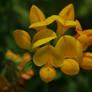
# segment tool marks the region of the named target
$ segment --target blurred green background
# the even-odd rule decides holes
[[[1,63],[2,63],[4,59],[4,55],[7,49],[11,49],[12,51],[16,53],[21,54],[25,52],[25,50],[20,49],[16,44],[13,38],[12,34],[15,29],[19,29],[30,30],[28,29],[29,23],[29,13],[30,7],[34,4],[36,5],[45,13],[46,17],[47,17],[53,14],[58,14],[60,10],[66,6],[67,5],[71,3],[73,3],[75,8],[75,18],[79,20],[80,21],[83,28],[84,29],[92,29],[92,0],[0,0],[0,63],[0,69],[4,68],[3,67]],[[57,75],[58,78],[52,82],[47,85],[42,82],[38,76],[36,76],[30,80],[26,82],[26,91],[24,92],[92,92],[92,71],[89,71],[81,70],[79,75],[72,77],[67,76],[62,73]],[[91,47],[89,47],[88,51],[92,51]],[[15,90],[14,92],[16,92]]]

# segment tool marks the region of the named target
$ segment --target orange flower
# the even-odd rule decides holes
[[[83,33],[87,35],[88,39],[88,46],[92,45],[92,29],[87,29],[89,30],[84,30]]]
[[[23,66],[32,59],[29,53],[27,52],[28,53],[24,53],[22,60],[23,58],[23,62],[19,64],[20,69],[21,68],[25,67]]]
[[[6,58],[13,60],[20,60],[21,59],[20,56],[14,53],[10,50],[7,50],[6,54],[5,55]]]
[[[24,70],[26,71],[20,72],[21,79],[22,78],[24,79],[27,80],[33,77],[34,75],[34,74],[33,70]]]
[[[77,34],[75,36],[76,39],[79,40],[82,45],[83,50],[86,50],[88,46],[88,37],[84,32],[82,29],[80,22],[77,20],[76,21],[76,30]]]
[[[86,52],[85,54],[84,52],[83,59],[80,63],[80,67],[87,70],[92,70],[92,53],[88,52]]]

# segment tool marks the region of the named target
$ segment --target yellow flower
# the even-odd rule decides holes
[[[29,33],[24,30],[15,30],[13,34],[15,40],[17,44],[20,48],[29,50],[40,46],[41,45],[42,45],[56,38],[57,37],[55,32],[53,30],[45,28],[47,27],[45,26],[41,26],[43,27],[35,27],[36,30],[39,30],[33,38],[32,42],[31,43],[31,38],[29,34],[27,34]],[[30,10],[30,22],[33,23],[40,21],[43,21],[45,18],[44,14],[42,12],[39,8],[34,5],[33,5],[31,9]]]
[[[82,61],[80,63],[80,67],[87,70],[92,70],[92,53],[88,52],[87,52],[85,53],[84,53]]]
[[[76,21],[76,29],[77,35],[74,37],[78,40],[79,40],[82,45],[84,51],[85,50],[86,50],[88,46],[88,37],[84,32],[82,29],[80,22],[77,20]]]
[[[40,71],[40,76],[43,81],[47,83],[52,81],[52,79],[53,81],[56,75],[56,71],[53,67],[49,66],[45,66],[41,68]]]
[[[89,47],[88,46],[92,45],[92,29],[84,30],[82,30],[82,28],[78,20],[76,20],[76,27],[77,35],[74,37],[78,40],[79,40],[82,45],[84,51],[85,50]],[[83,55],[82,59],[80,63],[80,67],[87,70],[92,70],[92,53],[88,52],[85,52]]]
[[[74,9],[72,4],[71,4],[67,6],[59,13],[61,14],[57,15],[53,15],[49,17],[43,21],[31,24],[29,27],[30,28],[42,27],[50,24],[55,21],[57,21],[58,25],[57,26],[57,35],[59,36],[60,35],[61,36],[65,31],[71,27],[75,26],[76,23],[74,21]],[[63,16],[63,14],[64,14],[64,15]]]
[[[46,45],[46,46],[39,48],[36,52],[33,57],[33,61],[35,65],[40,66],[45,65],[49,65],[57,67],[60,67],[62,63],[63,60],[62,51],[60,55],[55,48],[56,47],[54,47],[50,45]]]
[[[61,51],[62,53],[62,57],[63,55],[64,61],[62,63],[61,68],[62,72],[63,72],[68,75],[74,75],[78,73],[79,71],[79,64],[82,59],[82,54],[83,52],[82,47],[79,41],[75,39],[75,38],[71,36],[65,35],[66,36],[62,36],[58,41],[55,47],[58,53],[61,55]]]
[[[46,45],[46,46],[39,48],[36,52],[33,57],[33,61],[35,65],[39,66],[43,66],[40,70],[40,75],[41,79],[47,83],[52,81],[53,80],[54,80],[56,73],[55,69],[52,67],[60,67],[62,64],[63,61],[62,52],[61,55],[59,54],[55,48],[56,47],[54,47],[50,45]]]
[[[83,52],[82,47],[79,41],[75,39],[75,38],[71,36],[66,35],[64,36],[63,36],[60,38],[55,46],[56,47],[54,47],[50,45],[45,46],[38,49],[35,54],[34,53],[33,60],[34,64],[38,66],[42,66],[45,67],[42,65],[45,65],[49,67],[50,66],[57,67],[61,67],[61,69],[65,74],[70,75],[74,75],[78,73],[79,71],[79,64],[82,59],[82,54]],[[45,76],[44,76],[42,80],[43,80]],[[45,69],[43,68],[42,68],[43,70]]]

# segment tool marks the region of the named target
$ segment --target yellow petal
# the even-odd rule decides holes
[[[57,37],[55,32],[52,31],[54,30],[49,29],[45,29],[43,30],[39,30],[41,31],[37,32],[33,39],[33,43],[32,41],[33,45],[32,49],[33,48],[35,48],[48,42],[56,38]]]
[[[26,31],[22,30],[17,30],[13,32],[13,35],[17,45],[21,48],[25,49],[29,49],[27,50],[31,49],[31,40],[30,36]]]
[[[75,26],[77,24],[73,21],[67,21],[62,25],[60,21],[57,21],[57,28],[56,32],[58,36],[62,36],[64,33],[65,32],[70,28]]]
[[[65,20],[74,20],[74,9],[73,4],[70,4],[68,5],[63,9],[60,11],[59,16],[60,16]]]
[[[41,48],[40,47],[34,55],[33,60],[33,61],[35,65],[40,66],[44,65],[45,64],[52,65],[56,67],[57,67],[61,66],[63,59],[62,55],[60,56],[55,49],[55,48],[49,45],[48,45],[46,46],[45,46]]]
[[[64,59],[64,60],[61,67],[61,71],[68,75],[72,75],[70,76],[75,75],[79,73],[79,65],[75,60],[71,59]]]
[[[46,20],[40,22],[34,23],[29,26],[29,28],[43,27],[42,26],[45,26],[50,24],[53,23],[54,21],[56,21],[60,23],[60,31],[59,32],[61,31],[61,32],[64,32],[64,30],[74,26],[77,24],[74,21],[70,20],[70,21],[66,21],[65,23],[62,18],[56,15],[53,15],[47,18]],[[57,33],[57,34],[60,34],[60,33]],[[57,31],[58,32],[58,31]]]
[[[59,53],[63,52],[62,53],[65,59],[66,58],[73,58],[79,60],[78,56],[79,57],[81,57],[82,52],[82,48],[80,43],[73,37],[71,36],[66,35],[62,37],[61,37],[58,41],[55,47]]]
[[[75,26],[77,24],[75,22],[71,20],[69,22],[69,20],[64,23],[64,20],[60,17],[56,15],[53,15],[49,17],[43,21],[31,24],[29,27],[30,28],[32,28],[44,26],[48,25],[54,22],[54,21],[58,21],[59,22],[66,27],[69,26]]]
[[[79,40],[82,45],[83,50],[86,50],[88,46],[88,39],[87,35],[83,34],[82,34],[76,39]]]
[[[47,83],[52,81],[52,79],[53,81],[56,75],[56,71],[53,67],[49,66],[45,66],[40,69],[40,73],[38,74],[40,74],[40,78],[45,82]]]
[[[73,36],[68,36],[66,35],[62,37],[58,40],[58,41],[55,47],[60,53],[63,52],[64,56],[67,57],[71,57],[75,54],[75,50],[76,46],[75,47],[76,42],[75,38],[71,37]]]
[[[76,41],[76,50],[75,57],[74,57],[77,62],[80,63],[82,59],[83,53],[82,45],[81,45],[79,41]]]
[[[38,22],[46,20],[45,19],[45,15],[44,14],[37,6],[33,5],[32,6],[30,10],[30,23],[32,24]],[[42,27],[35,28],[36,30],[40,30],[46,28],[46,26],[42,26]]]
[[[82,27],[79,21],[78,20],[74,21],[76,22],[76,30],[80,35],[82,32]]]
[[[74,18],[74,9],[73,4],[68,4],[70,5],[67,5],[64,9],[60,11],[59,15],[64,21],[66,26],[67,24],[67,27],[62,26],[62,25],[58,20],[57,25],[57,35],[61,36],[62,35],[63,35],[65,31],[66,31],[71,27],[75,26],[75,22],[73,22]]]
[[[53,15],[49,17],[43,21],[31,24],[29,27],[30,28],[40,27],[48,25],[55,21],[57,17],[56,15]]]
[[[86,29],[88,30],[84,30],[83,32],[86,36],[87,34],[88,40],[88,46],[92,45],[92,29]]]
[[[85,53],[84,54],[83,59],[80,63],[80,67],[87,70],[92,70],[92,53],[88,52],[87,52]]]

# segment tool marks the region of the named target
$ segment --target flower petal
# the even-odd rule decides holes
[[[33,42],[33,47],[31,48],[35,48],[48,42],[56,38],[57,37],[55,32],[52,31],[54,30],[49,29],[45,29],[43,30],[39,30],[41,31],[37,32],[33,39],[32,44]]]
[[[89,30],[84,30],[83,32],[86,36],[87,34],[88,40],[88,46],[92,45],[92,29],[87,29]]]
[[[67,6],[62,10],[61,11],[59,14],[60,17],[64,20],[65,24],[67,27],[62,26],[62,25],[59,20],[57,23],[57,34],[61,36],[62,35],[63,35],[65,31],[66,31],[71,27],[75,26],[75,22],[73,21],[74,19],[74,9],[73,4],[70,4]]]
[[[57,20],[57,31],[56,32],[58,36],[60,36],[64,34],[64,32],[65,32],[70,28],[75,26],[77,24],[73,21],[66,21],[64,24],[63,22],[59,20],[59,17]]]
[[[60,16],[65,20],[74,20],[74,9],[73,4],[70,4],[68,5],[63,9],[60,11],[59,16]]]
[[[68,75],[72,75],[70,76],[75,75],[79,73],[79,65],[75,60],[71,59],[64,59],[63,63],[61,67],[61,71]]]
[[[77,19],[76,21],[76,30],[77,34],[75,36],[76,39],[79,40],[82,45],[84,51],[85,50],[86,50],[88,46],[88,37],[82,30],[82,28],[80,23]]]
[[[76,39],[79,40],[82,45],[83,50],[86,50],[88,46],[88,39],[87,35],[83,34],[82,34]]]
[[[13,32],[13,35],[16,42],[19,47],[25,49],[29,49],[27,50],[31,49],[31,40],[30,36],[26,31],[22,30],[17,30]]]
[[[33,5],[32,6],[30,10],[30,22],[31,24],[45,20],[45,15],[44,14],[37,6]],[[34,28],[39,31],[40,30],[46,28],[46,26],[41,26],[43,27]]]
[[[80,67],[87,70],[92,70],[92,53],[88,52],[87,52],[85,53],[84,54],[83,59],[80,63]]]
[[[79,41],[76,41],[76,51],[75,60],[79,62],[80,63],[82,59],[83,53],[82,45],[81,45]]]
[[[40,47],[34,55],[33,60],[33,61],[35,65],[40,66],[44,65],[45,64],[51,65],[57,67],[61,66],[63,59],[63,57],[58,54],[54,47],[53,47],[49,45],[45,46],[41,48]]]
[[[57,15],[53,15],[49,17],[43,21],[31,24],[29,27],[30,28],[40,27],[48,25],[55,21],[57,17]]]
[[[62,37],[58,40],[58,41],[55,47],[57,50],[57,51],[61,53],[62,51],[64,58],[73,58],[77,60],[79,60],[78,57],[82,55],[79,54],[82,54],[82,49],[81,45],[75,38],[71,36],[66,35]],[[77,49],[77,47],[78,47],[78,48]]]
[[[78,20],[74,21],[76,22],[76,33],[77,31],[80,35],[82,32],[82,27],[79,21]]]
[[[39,73],[42,80],[47,83],[52,81],[52,79],[53,81],[56,75],[56,71],[53,67],[46,65],[47,66],[43,66],[40,70],[40,73]]]

